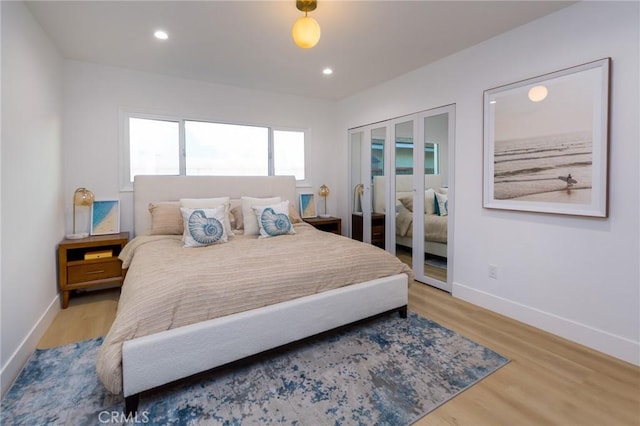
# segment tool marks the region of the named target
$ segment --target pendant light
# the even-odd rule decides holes
[[[296,5],[297,9],[305,13],[305,16],[299,18],[295,23],[292,29],[292,36],[295,44],[301,48],[308,49],[314,47],[319,41],[321,33],[319,23],[313,18],[308,16],[307,13],[316,9],[317,5],[317,0],[297,0]]]

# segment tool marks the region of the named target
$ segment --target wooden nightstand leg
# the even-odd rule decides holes
[[[65,309],[68,307],[69,301],[69,291],[63,291],[62,294],[62,308]]]

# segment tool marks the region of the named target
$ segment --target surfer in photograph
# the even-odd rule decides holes
[[[559,179],[567,183],[567,189],[571,188],[573,185],[577,183],[577,180],[573,179],[571,173],[570,173],[566,176],[558,176],[558,180]]]

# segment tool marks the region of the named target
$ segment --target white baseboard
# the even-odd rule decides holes
[[[533,326],[627,362],[640,366],[640,342],[636,342],[624,337],[618,336],[599,329],[528,306],[454,282],[452,295],[458,298]]]
[[[57,294],[50,304],[9,359],[0,372],[0,394],[2,398],[14,382],[27,361],[36,349],[38,343],[54,319],[56,315],[61,309],[59,296]]]

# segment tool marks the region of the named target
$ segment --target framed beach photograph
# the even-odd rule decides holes
[[[313,193],[308,193],[306,194],[300,194],[300,212],[301,218],[312,218],[317,217],[316,211],[315,196]]]
[[[484,154],[483,207],[489,208],[597,217],[607,217],[608,171],[608,116],[610,59],[607,58],[484,91]]]
[[[92,204],[91,211],[91,235],[97,235],[114,234],[120,232],[120,200],[97,200]]]

